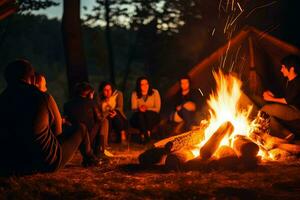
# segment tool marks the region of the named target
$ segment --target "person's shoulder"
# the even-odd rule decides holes
[[[131,95],[133,96],[137,96],[137,92],[135,91],[136,90],[132,91]]]
[[[123,92],[119,90],[117,90],[115,91],[117,95],[123,95]]]
[[[159,91],[158,90],[153,88],[152,90],[154,94],[159,94]]]

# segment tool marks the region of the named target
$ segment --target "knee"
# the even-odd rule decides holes
[[[85,124],[81,123],[79,123],[78,126],[77,130],[80,132],[83,138],[86,137],[87,133],[88,135],[88,130]]]
[[[274,105],[272,104],[268,104],[264,105],[261,109],[261,111],[265,112],[269,114],[270,114],[271,110],[274,109]]]

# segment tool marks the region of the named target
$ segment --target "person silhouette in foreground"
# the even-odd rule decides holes
[[[0,111],[1,115],[0,122],[0,155],[1,159],[0,170],[0,175],[19,175],[30,174],[40,172],[53,172],[59,169],[63,168],[79,147],[83,158],[84,162],[89,164],[89,166],[98,164],[94,157],[90,148],[87,144],[89,144],[88,132],[85,126],[80,124],[69,129],[60,134],[59,139],[53,134],[51,118],[47,97],[44,93],[38,90],[34,85],[34,69],[28,61],[24,60],[15,60],[7,65],[4,74],[7,85],[5,89],[0,95]]]
[[[46,77],[42,74],[36,72],[35,75],[34,85],[42,92],[44,93],[47,98],[49,107],[50,115],[50,121],[51,127],[53,134],[57,136],[62,133],[62,121],[63,121],[58,107],[54,99],[51,94],[47,93],[47,84]]]
[[[300,70],[300,60],[299,56],[295,55],[290,55],[285,57],[281,61],[281,72],[284,77],[288,79],[286,86],[285,95],[282,97],[276,97],[272,92],[268,90],[263,93],[263,98],[265,101],[272,102],[262,106],[261,110],[265,112],[271,116],[271,132],[275,135],[283,137],[288,140],[292,140],[295,136],[292,132],[288,130],[283,128],[281,124],[277,121],[279,120],[284,123],[288,123],[294,121],[299,121],[300,124],[300,76],[299,78]],[[296,131],[300,132],[300,130]]]

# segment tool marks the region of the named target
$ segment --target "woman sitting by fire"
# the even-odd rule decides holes
[[[111,83],[106,81],[103,81],[99,86],[98,93],[99,91],[99,97],[98,101],[100,110],[102,112],[103,116],[107,118],[109,122],[109,130],[113,129],[116,131],[117,135],[116,142],[118,143],[126,141],[127,120],[123,110],[123,95],[121,91],[115,89]]]
[[[131,99],[131,110],[134,112],[130,121],[133,127],[139,129],[142,142],[148,141],[151,136],[151,132],[154,126],[158,124],[160,120],[160,116],[161,100],[158,90],[153,89],[147,77],[143,76],[137,79],[136,84],[136,89],[132,92]]]

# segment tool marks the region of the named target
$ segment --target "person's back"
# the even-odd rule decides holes
[[[1,162],[0,171],[5,174],[10,173],[30,173],[34,171],[54,171],[59,166],[61,158],[60,148],[57,140],[49,128],[49,116],[46,99],[44,95],[34,87],[21,81],[17,81],[13,84],[9,84],[7,88],[0,94],[0,111],[1,115],[0,124],[0,152]]]

